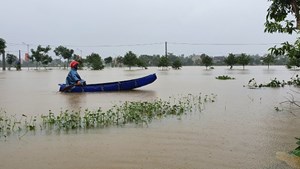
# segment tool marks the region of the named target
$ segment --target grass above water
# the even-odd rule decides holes
[[[160,119],[169,116],[175,116],[179,117],[184,114],[197,111],[201,112],[205,103],[210,102],[215,102],[216,94],[204,95],[201,94],[197,95],[187,94],[189,95],[177,97],[169,97],[168,101],[158,99],[151,101],[126,101],[119,105],[115,105],[107,110],[103,110],[100,108],[96,110],[90,110],[88,109],[75,111],[65,110],[57,114],[53,113],[50,109],[46,115],[28,117],[24,114],[19,117],[16,115],[9,115],[4,111],[0,111],[0,139],[7,139],[8,136],[17,135],[19,139],[29,132],[35,132],[39,130],[44,131],[64,131],[106,127],[114,125],[121,126],[132,123],[140,125],[146,124],[146,125],[155,119]]]
[[[216,79],[221,80],[235,80],[235,78],[233,77],[231,77],[227,75],[223,75],[221,76],[217,76]]]

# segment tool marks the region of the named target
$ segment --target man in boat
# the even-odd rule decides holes
[[[81,78],[77,71],[79,62],[78,62],[74,60],[70,63],[70,65],[71,69],[68,74],[66,78],[66,85],[69,86],[80,85],[84,86],[86,85],[86,81],[82,79]]]

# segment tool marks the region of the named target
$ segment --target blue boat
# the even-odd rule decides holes
[[[104,83],[92,84],[88,84],[84,86],[70,85],[69,86],[65,84],[59,84],[60,88],[59,89],[60,92],[73,92],[77,93],[82,92],[98,92],[113,91],[117,91],[130,90],[144,86],[149,84],[155,81],[157,78],[156,74],[150,74],[150,75],[143,77],[135,79],[128,80],[122,81],[112,82]]]

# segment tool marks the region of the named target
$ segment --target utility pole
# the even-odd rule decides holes
[[[6,70],[6,63],[5,65],[6,61],[5,56],[5,51],[3,51],[2,56],[3,54],[2,59],[2,67],[3,65],[2,70]],[[1,52],[0,51],[0,53],[1,53]]]
[[[167,42],[165,42],[165,57],[167,57]]]
[[[19,60],[17,64],[17,70],[21,70],[21,50],[19,50]]]
[[[27,54],[28,58],[27,65],[29,71],[29,44],[26,44],[27,48]]]

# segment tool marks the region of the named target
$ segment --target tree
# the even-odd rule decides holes
[[[300,67],[300,58],[298,58],[292,57],[294,58],[289,58],[288,61],[287,66],[288,68],[295,67]]]
[[[154,57],[149,55],[141,55],[137,58],[148,66],[152,66],[155,65],[154,62]]]
[[[6,61],[8,64],[9,65],[8,70],[10,70],[12,64],[16,62],[17,60],[17,56],[16,56],[12,54],[7,54]]]
[[[173,62],[172,67],[174,69],[180,69],[182,66],[182,64],[180,60],[178,59],[177,59]]]
[[[63,46],[57,46],[59,47],[55,48],[54,52],[56,55],[57,56],[61,57],[68,60],[67,61],[69,64],[71,57],[72,59],[73,53],[74,55],[74,51],[73,49],[69,49]],[[68,63],[67,66],[68,68]]]
[[[300,15],[299,11],[300,1],[298,0],[269,0],[273,2],[272,3],[268,9],[265,26],[265,32],[275,33],[273,32],[275,32],[292,34],[293,32],[297,33],[300,29]],[[287,42],[283,43],[282,42],[282,46],[278,48],[275,46],[269,49],[271,52],[271,54],[280,55],[287,55],[289,58],[289,60],[296,60],[300,59],[300,41],[299,36],[293,46]],[[292,151],[292,155],[293,154],[299,157],[300,156],[299,151],[299,147]],[[300,107],[294,100],[293,100],[289,102],[291,103],[299,107]]]
[[[137,58],[136,63],[137,66],[140,67],[147,69],[147,64],[141,59]]]
[[[123,59],[123,63],[128,66],[131,71],[131,67],[135,65],[136,65],[137,61],[137,57],[133,52],[129,51],[130,52],[126,53]]]
[[[6,41],[4,39],[0,38],[0,54],[2,54],[2,67],[3,65],[2,69],[5,70],[5,55]]]
[[[78,68],[78,69],[82,69],[84,65],[83,66],[84,60],[81,56],[74,54],[74,60],[78,62],[79,63]]]
[[[110,55],[109,57],[105,58],[104,59],[104,63],[107,64],[111,64],[113,59],[112,58]]]
[[[45,67],[50,63],[51,63],[53,59],[52,58],[51,56],[47,55],[45,56],[44,56],[41,62],[44,67]]]
[[[158,66],[158,67],[162,67],[162,68],[166,67],[166,69],[169,65],[169,60],[167,56],[162,56],[159,61]]]
[[[116,57],[113,61],[113,67],[122,67],[123,63],[123,57],[121,56]]]
[[[293,34],[291,33],[295,32],[300,29],[300,16],[299,9],[300,1],[296,0],[268,0],[272,2],[267,11],[267,13],[265,25],[265,32],[275,33],[274,32]],[[296,21],[296,24],[293,19],[288,16],[292,15]]]
[[[266,55],[266,56],[261,59],[263,59],[263,63],[267,65],[268,65],[268,70],[271,63],[274,63],[275,59],[274,55],[270,54]]]
[[[204,66],[205,64],[206,69],[207,69],[209,65],[210,67],[213,63],[213,59],[207,55],[203,54],[205,55],[201,55],[201,61]]]
[[[91,55],[87,56],[86,60],[88,64],[88,66],[91,66],[92,70],[102,70],[104,67],[102,60],[99,54],[93,53]]]
[[[233,67],[233,64],[234,66],[237,62],[237,60],[234,54],[230,53],[228,57],[227,58],[226,57],[224,61],[229,67],[230,65],[230,69],[234,68]]]
[[[237,63],[242,65],[244,70],[246,64],[247,65],[248,65],[250,61],[250,57],[244,53],[241,54],[241,55],[237,57]]]
[[[299,9],[300,1],[294,0],[268,0],[272,2],[270,6],[267,11],[267,13],[265,25],[265,32],[273,33],[277,32],[278,33],[283,33],[292,34],[293,32],[297,33],[300,29],[300,18]],[[293,45],[286,42],[282,43],[281,47],[274,46],[268,50],[272,52],[270,53],[277,56],[280,55],[286,55],[291,58],[300,58],[300,41],[299,36],[296,41]]]
[[[31,55],[30,59],[34,62],[35,60],[37,69],[39,65],[39,63],[43,64],[44,67],[48,65],[48,64],[52,62],[52,60],[51,56],[48,55],[48,53],[51,49],[50,46],[44,47],[43,47],[40,45],[39,45],[36,50],[36,51],[32,49],[31,50],[32,55]]]

